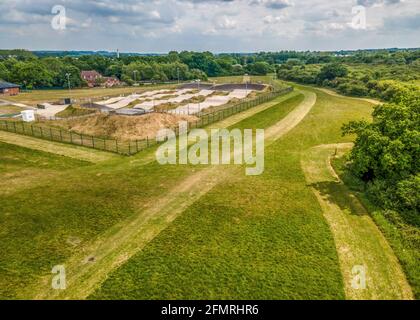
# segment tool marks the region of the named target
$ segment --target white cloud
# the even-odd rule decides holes
[[[420,1],[416,0],[260,0],[123,0],[117,1],[105,0],[14,0],[0,2],[0,29],[5,32],[0,33],[0,47],[17,47],[33,49],[109,49],[110,44],[125,51],[143,51],[162,52],[185,49],[223,51],[248,51],[294,49],[325,49],[356,48],[360,46],[378,47],[395,46],[418,46],[419,25],[413,14],[420,11]],[[67,32],[58,33],[50,27],[52,7],[58,4],[64,5],[70,22]],[[367,6],[367,30],[355,30],[351,28],[352,14],[352,7],[358,4]]]

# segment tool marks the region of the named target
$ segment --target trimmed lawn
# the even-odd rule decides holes
[[[266,163],[264,175],[256,177],[245,177],[241,171],[232,180],[221,183],[182,214],[164,231],[140,252],[112,274],[109,278],[90,298],[97,299],[209,299],[341,299],[345,298],[342,279],[333,238],[315,196],[307,185],[300,164],[301,152],[309,147],[324,143],[349,141],[349,138],[342,138],[340,128],[342,124],[352,119],[368,118],[372,110],[370,104],[350,99],[336,98],[316,90],[318,102],[307,117],[288,135],[266,148]],[[239,128],[249,128],[269,125],[280,118],[279,109],[269,108],[233,126]]]

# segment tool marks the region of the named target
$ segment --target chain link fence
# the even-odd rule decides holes
[[[76,145],[112,152],[124,155],[132,155],[157,144],[155,137],[147,137],[146,139],[125,141],[97,137],[89,135],[75,133],[66,130],[28,123],[20,121],[14,121],[0,120],[0,130],[31,136],[47,140]],[[251,100],[244,100],[224,109],[200,114],[197,120],[189,122],[189,129],[200,128],[219,121],[238,113],[274,99],[280,96],[293,91],[293,87],[289,87],[263,94]],[[179,128],[173,128],[178,135]]]

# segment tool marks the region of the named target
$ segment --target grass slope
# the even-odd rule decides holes
[[[340,154],[352,148],[352,144],[334,144],[328,145],[324,144],[307,150],[302,157],[302,166],[308,182],[312,187],[331,229],[334,237],[344,281],[345,292],[348,299],[412,299],[411,289],[407,282],[397,259],[388,243],[373,221],[364,207],[359,201],[339,179],[331,166],[330,161],[334,153]],[[363,266],[366,277],[366,288],[354,288],[353,281],[356,275],[352,269],[356,266]]]
[[[344,182],[368,210],[373,220],[385,236],[399,260],[403,268],[406,273],[407,279],[410,283],[416,299],[420,299],[420,270],[419,266],[420,256],[420,244],[419,246],[420,233],[419,229],[400,218],[398,214],[391,211],[386,211],[376,206],[370,201],[364,191],[363,185],[359,179],[351,174],[346,168],[346,155],[338,158],[334,158],[332,163],[336,172]]]
[[[303,149],[325,142],[346,141],[341,135],[340,128],[345,121],[369,117],[372,108],[368,103],[332,97],[317,91],[319,101],[315,107],[299,126],[280,140],[272,144],[266,151],[266,170],[262,176],[246,177],[239,173],[235,179],[220,184],[188,209],[146,247],[113,274],[91,298],[96,299],[153,299],[157,298],[180,299],[200,298],[271,299],[341,299],[345,297],[340,269],[332,235],[313,194],[306,184],[305,178],[300,166],[300,156]],[[234,126],[241,128],[249,128],[273,122],[278,111],[272,107]]]
[[[143,154],[128,158],[112,158],[92,166],[76,168],[45,177],[35,183],[17,184],[7,194],[0,194],[0,201],[2,205],[1,220],[12,214],[19,217],[15,219],[8,219],[8,223],[0,226],[0,241],[6,250],[2,251],[2,265],[0,269],[0,278],[7,279],[7,285],[0,286],[0,298],[25,298],[32,297],[50,289],[51,269],[54,265],[61,264],[74,255],[82,254],[89,245],[111,228],[143,213],[151,205],[158,202],[184,179],[197,171],[197,167],[181,166],[162,166],[150,161],[154,156],[148,151]],[[58,147],[53,143],[46,141],[52,150]],[[46,282],[38,282],[45,276]]]

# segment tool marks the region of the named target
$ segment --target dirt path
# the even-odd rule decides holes
[[[370,217],[367,211],[359,201],[341,181],[331,166],[331,157],[336,153],[340,155],[352,148],[352,144],[339,144],[335,145],[323,145],[312,148],[302,155],[302,167],[307,180],[320,204],[334,237],[344,282],[345,291],[347,299],[413,299],[412,292],[398,261],[387,241]],[[361,282],[354,283],[357,276],[364,272],[366,276],[366,288],[360,287]]]
[[[76,146],[72,146],[61,143],[50,141],[40,139],[4,131],[0,131],[0,141],[28,148],[33,149],[77,159],[92,162],[94,163],[118,158],[120,156],[114,154],[93,149],[86,150],[85,148]]]
[[[85,299],[106,279],[107,275],[134,255],[163,230],[180,214],[187,208],[223,180],[234,176],[239,167],[213,166],[201,170],[185,179],[179,186],[155,201],[149,208],[139,208],[139,213],[130,220],[113,227],[91,244],[72,257],[65,263],[67,279],[67,289],[63,291],[46,289],[50,287],[51,276],[47,276],[36,288],[30,288],[29,292],[35,293],[35,299]],[[300,122],[315,103],[317,95],[301,90],[305,95],[305,100],[284,118],[268,129],[270,141],[274,141],[290,130]],[[250,111],[249,116],[254,115]]]
[[[265,138],[268,143],[275,141],[279,139],[290,131],[300,123],[306,116],[315,104],[317,99],[317,97],[315,93],[303,90],[297,90],[295,91],[304,94],[304,99],[301,104],[288,114],[284,119],[273,126],[265,130]]]
[[[346,98],[358,100],[366,101],[376,105],[384,104],[382,102],[374,99],[366,98],[362,98],[352,97],[341,95],[332,90],[324,88],[321,88],[317,87],[317,89],[323,92],[336,97],[342,98]]]
[[[212,124],[206,127],[206,129],[210,129],[227,128],[239,122],[256,114],[272,107],[277,104],[282,102],[290,98],[299,94],[298,90],[292,92],[285,95],[268,102],[239,113],[231,116],[221,121]]]

